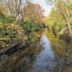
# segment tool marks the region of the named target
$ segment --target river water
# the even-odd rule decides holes
[[[55,65],[55,56],[52,50],[50,43],[48,39],[44,34],[41,39],[40,43],[44,49],[36,56],[36,59],[32,67],[32,72],[47,72],[48,70],[48,72],[52,70],[52,69]]]
[[[44,34],[41,38],[40,43],[42,45],[42,49],[34,58],[30,57],[25,61],[27,62],[22,63],[22,64],[19,70],[15,71],[18,72],[53,72],[53,68],[55,67],[55,63],[56,61],[55,56],[52,50],[50,43],[48,39]],[[26,63],[26,64],[25,65],[25,63]]]

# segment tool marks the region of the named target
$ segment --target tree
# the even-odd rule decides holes
[[[37,4],[34,4],[30,2],[28,2],[27,5],[25,5],[23,9],[23,13],[24,19],[25,17],[28,18],[32,23],[41,24],[42,24],[44,20],[43,12],[44,12],[42,8]]]
[[[66,52],[65,57],[70,57],[71,55],[72,49],[71,51],[72,45],[72,1],[70,0],[50,0],[53,2],[49,2],[53,4],[53,8],[51,12],[50,16],[48,16],[46,22],[47,20],[47,23],[51,30],[49,31],[51,31],[55,34],[57,38],[62,40],[63,42],[64,40],[64,44],[65,43],[67,47],[65,49],[67,53]]]
[[[50,14],[46,19],[46,24],[48,24],[49,29],[54,35],[58,37],[58,35],[61,30],[63,30],[66,25],[62,15],[56,10],[54,9],[52,9]],[[61,34],[65,33],[63,32],[61,33],[59,34]]]
[[[35,4],[33,3],[28,1],[24,7],[23,10],[23,16],[24,24],[22,25],[28,38],[28,39],[30,42],[31,43],[34,41],[39,40],[38,37],[39,39],[41,34],[39,36],[38,31],[40,33],[42,33],[42,28],[41,27],[44,22],[44,20],[43,9],[39,6],[41,5]]]
[[[55,13],[56,15],[55,16],[59,22],[59,19],[62,23],[63,22],[63,24],[66,26],[62,29],[61,29],[58,35],[59,36],[62,32],[62,34],[66,31],[64,30],[68,30],[68,33],[72,40],[72,24],[71,26],[72,23],[71,18],[72,20],[71,13],[72,15],[72,11],[71,7],[72,9],[72,4],[71,0],[50,0],[50,3],[52,3],[54,7]],[[61,21],[61,20],[62,20],[62,21]]]

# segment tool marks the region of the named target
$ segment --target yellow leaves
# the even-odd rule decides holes
[[[15,31],[16,33],[17,38],[18,38],[23,41],[26,37],[24,34],[24,31],[20,25],[16,24],[8,24],[7,29],[8,30]]]
[[[9,9],[6,5],[0,4],[0,12],[1,12],[6,15],[9,15],[10,14],[10,10]]]
[[[45,19],[45,23],[50,26],[52,26],[54,23],[54,19],[53,19],[49,16]]]
[[[21,26],[17,24],[8,24],[7,28],[9,29],[13,29],[17,31],[18,33],[19,31],[23,32],[23,30]]]
[[[39,34],[35,32],[34,34],[36,37],[40,37],[40,34]]]
[[[25,16],[24,19],[25,22],[30,20],[28,16]]]
[[[3,26],[3,25],[0,21],[0,28],[4,27]]]

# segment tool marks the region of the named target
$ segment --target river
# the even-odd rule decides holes
[[[39,45],[37,46],[41,45],[41,49],[40,47],[41,50],[39,50],[39,52],[35,54],[35,49],[38,49],[40,49],[38,47],[36,48],[35,47],[34,45],[33,49],[32,47],[30,51],[26,53],[22,59],[18,60],[18,62],[21,62],[16,65],[20,64],[18,68],[17,66],[15,69],[14,68],[12,72],[67,72],[65,71],[69,72],[72,72],[72,66],[71,67],[72,63],[72,56],[71,58],[67,58],[65,57],[62,59],[57,60],[57,56],[56,56],[54,51],[52,47],[51,46],[50,41],[49,41],[47,36],[46,35],[42,35],[40,42],[39,43],[41,44],[37,44]],[[58,50],[57,51],[62,53],[63,55],[63,52],[61,52],[62,50],[58,48],[60,47],[57,48]],[[71,71],[68,71],[64,69],[67,68],[69,70],[70,68]],[[58,53],[57,55],[59,56]],[[34,53],[31,53],[32,52]]]
[[[55,64],[55,56],[52,50],[50,43],[48,39],[44,34],[41,39],[40,43],[44,49],[36,56],[36,59],[32,67],[32,72],[42,72],[51,71]]]
[[[48,36],[47,38],[44,34],[41,38],[40,43],[42,47],[42,50],[36,55],[34,56],[36,57],[29,57],[28,59],[28,56],[26,62],[22,63],[21,68],[20,66],[20,70],[15,71],[18,72],[53,72],[53,68],[55,67],[56,60],[55,56],[51,47],[51,45],[48,39]]]

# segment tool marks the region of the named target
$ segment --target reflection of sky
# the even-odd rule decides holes
[[[55,63],[55,58],[54,54],[50,45],[50,43],[48,39],[45,35],[42,35],[41,40],[40,42],[43,48],[44,48],[38,55],[37,53],[36,59],[34,63],[32,68],[32,72],[46,72],[44,71],[48,72],[48,69],[51,69],[49,71],[54,67]]]
[[[46,15],[44,16],[49,15],[51,8],[51,6],[47,5],[46,0],[31,0],[35,3],[39,3],[37,4],[41,5],[42,9],[43,7],[45,11],[44,15]]]

